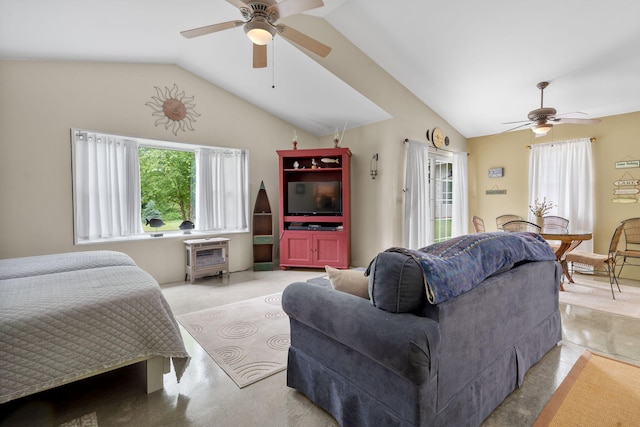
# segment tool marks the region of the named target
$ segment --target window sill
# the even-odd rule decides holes
[[[105,244],[126,242],[141,241],[154,240],[199,238],[217,236],[231,234],[248,233],[250,230],[232,231],[196,231],[192,230],[189,234],[182,231],[158,231],[164,235],[160,236],[154,237],[149,233],[123,237],[106,238],[76,241],[74,245],[78,246],[100,244]]]

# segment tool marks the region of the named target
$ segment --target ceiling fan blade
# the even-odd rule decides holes
[[[235,20],[217,24],[205,26],[193,29],[182,31],[180,34],[187,38],[192,38],[201,36],[228,29],[234,28],[243,25],[245,22],[239,20]]]
[[[289,26],[282,25],[278,25],[277,28],[280,35],[284,38],[322,57],[326,57],[330,52],[331,48],[312,38],[296,30]]]
[[[527,123],[511,128],[506,130],[500,133],[502,133],[509,132],[514,130],[528,126],[534,123],[532,122],[527,122]]]
[[[596,118],[594,119],[569,118],[568,118],[557,118],[553,120],[556,123],[577,124],[595,124],[600,123],[601,120]]]
[[[268,8],[269,13],[272,9],[278,11],[280,18],[300,13],[309,10],[324,6],[323,0],[285,0],[281,2],[273,5]],[[234,1],[228,0],[232,3]]]
[[[228,0],[226,1],[239,9],[244,8],[251,10],[251,9],[247,4],[240,0]]]
[[[574,111],[576,112],[572,112],[557,114],[553,117],[560,118],[566,116],[578,114],[581,115],[586,115],[588,114],[584,112]]]
[[[518,121],[504,122],[501,124],[509,124],[526,123],[531,123],[531,121],[529,120],[522,120]]]
[[[263,68],[267,67],[267,45],[261,45],[253,44],[253,68]]]

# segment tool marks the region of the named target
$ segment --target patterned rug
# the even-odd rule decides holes
[[[286,369],[288,349],[290,344],[289,318],[281,308],[281,292],[248,300],[177,316],[179,322],[241,389],[269,376]]]
[[[579,277],[575,276],[576,283],[564,283],[565,292],[560,291],[560,303],[579,306],[640,319],[640,287],[620,285],[621,293],[614,284],[615,301],[612,297],[611,289],[608,282],[598,282],[580,283]]]

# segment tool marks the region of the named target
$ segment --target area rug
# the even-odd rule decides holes
[[[576,363],[558,389],[553,395],[535,422],[534,427],[551,426],[573,427],[598,426],[637,426],[640,419],[640,367],[613,359],[601,356],[585,351]]]
[[[248,300],[177,316],[177,319],[181,324],[240,388],[245,387],[269,376],[286,369],[288,349],[290,344],[289,318],[281,308],[281,292]]]
[[[615,300],[612,298],[611,289],[608,282],[601,283],[597,282],[583,283],[564,283],[565,292],[560,291],[560,303],[574,305],[640,319],[640,288],[632,286],[620,286],[621,291],[620,293],[614,283]]]

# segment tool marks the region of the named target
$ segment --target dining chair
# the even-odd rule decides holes
[[[503,225],[508,222],[516,220],[521,220],[523,219],[519,216],[511,214],[507,214],[499,216],[496,218],[496,222],[497,230],[499,231],[503,229]]]
[[[615,295],[612,283],[616,283],[619,293],[621,290],[615,273],[616,261],[618,254],[618,247],[623,231],[624,223],[620,223],[616,228],[611,239],[608,252],[607,254],[599,254],[575,249],[569,252],[565,256],[565,262],[570,263],[571,267],[571,275],[573,278],[574,264],[591,266],[595,269],[604,268],[606,265],[606,270],[608,275],[613,299],[615,300]]]
[[[568,229],[569,221],[568,219],[558,216],[554,216],[551,215],[543,217],[543,227],[546,229]]]
[[[476,233],[486,232],[485,231],[485,225],[483,219],[479,217],[474,215],[472,218],[472,222]]]
[[[568,231],[569,220],[565,218],[558,216],[549,215],[547,216],[543,216],[543,229],[545,230],[554,231],[558,230],[563,231]],[[547,241],[555,253],[560,245],[559,241]]]
[[[542,228],[536,224],[530,222],[525,220],[514,220],[503,224],[502,229],[508,232],[531,232],[539,234]]]
[[[618,250],[618,257],[622,257],[622,263],[618,272],[618,278],[625,264],[640,266],[638,263],[628,262],[628,258],[635,259],[640,259],[640,218],[636,217],[622,221],[624,240],[625,240],[624,249]]]

